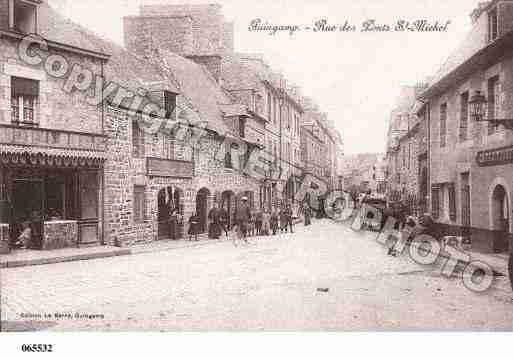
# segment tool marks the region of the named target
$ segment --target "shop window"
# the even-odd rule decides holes
[[[29,2],[31,1],[10,0],[10,8],[12,9],[11,16],[11,27],[15,30],[22,33],[29,34],[37,32],[37,5]]]
[[[99,187],[98,176],[97,172],[83,172],[80,177],[80,193],[81,215],[81,219],[98,219],[99,195]]]
[[[136,223],[140,223],[144,221],[145,215],[145,195],[146,187],[144,186],[134,186],[134,190],[133,194],[134,200],[134,222]]]
[[[23,78],[13,77],[11,79],[11,120],[14,124],[27,125],[33,126],[38,124],[37,120],[36,111],[39,95],[39,82],[37,81]]]

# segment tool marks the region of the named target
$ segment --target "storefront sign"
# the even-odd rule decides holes
[[[513,163],[513,146],[506,146],[508,147],[503,147],[495,149],[487,150],[478,152],[476,159],[478,166],[492,166]]]
[[[188,161],[172,160],[156,158],[147,158],[147,172],[148,176],[157,177],[182,178],[192,178],[194,174],[194,167],[193,163]]]

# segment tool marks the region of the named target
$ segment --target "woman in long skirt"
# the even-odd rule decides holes
[[[189,236],[189,240],[192,240],[193,235],[196,242],[197,240],[198,242],[198,235],[200,232],[200,220],[199,216],[195,213],[189,218],[189,228],[188,232]]]

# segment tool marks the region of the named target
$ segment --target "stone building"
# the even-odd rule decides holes
[[[321,112],[318,106],[313,103],[312,99],[303,97],[304,114],[301,124],[301,153],[305,171],[316,176],[326,183],[329,189],[334,189],[337,184],[338,163],[337,158],[340,154],[340,144],[336,132],[328,121],[326,113]]]
[[[416,192],[416,176],[414,160],[415,159],[414,136],[412,136],[413,120],[413,109],[415,105],[417,92],[415,86],[403,86],[400,94],[397,100],[396,108],[391,112],[387,140],[387,152],[386,152],[388,167],[388,188],[387,192],[388,198],[392,201],[397,201],[402,199],[409,194]]]
[[[426,107],[430,135],[429,158],[430,207],[432,214],[447,233],[454,233],[472,237],[472,245],[487,251],[505,251],[508,246],[507,236],[513,229],[511,218],[511,179],[513,174],[510,149],[513,139],[508,120],[502,122],[496,120],[513,118],[512,98],[513,94],[513,59],[511,48],[513,37],[513,1],[495,0],[483,3],[472,12],[472,29],[464,42],[448,59],[432,81],[430,87],[421,95]],[[478,90],[484,97],[487,111],[484,117],[477,119],[471,115],[471,103]]]
[[[239,197],[245,195],[255,202],[259,201],[258,182],[237,169],[255,146],[244,134],[244,122],[249,116],[248,109],[220,87],[218,81],[205,65],[156,47],[144,47],[144,54],[134,53],[102,39],[58,14],[44,2],[5,0],[0,9],[12,9],[10,14],[1,13],[0,62],[1,66],[0,81],[2,97],[0,103],[0,199],[2,239],[7,232],[11,240],[16,238],[25,222],[31,227],[39,248],[47,249],[81,245],[107,244],[124,245],[161,238],[180,238],[187,229],[186,220],[194,211],[198,213],[205,231],[207,211],[215,200],[227,207],[232,218]],[[207,124],[198,146],[192,149],[189,136],[181,136],[173,125],[179,120],[188,125]],[[19,46],[27,33],[37,33],[37,40],[48,44],[48,50],[20,57]],[[176,221],[170,225],[170,209],[177,209]]]
[[[107,155],[104,110],[89,102],[84,93],[72,87],[65,77],[75,69],[87,68],[91,75],[101,75],[110,57],[106,53],[90,46],[92,42],[82,42],[78,33],[65,24],[59,31],[51,25],[55,14],[48,6],[40,1],[1,0],[0,5],[0,221],[2,229],[2,240],[9,240],[12,246],[24,228],[31,228],[33,241],[26,246],[47,249],[61,248],[72,246],[98,244],[107,240],[105,217],[102,204],[106,196],[103,181]],[[46,37],[47,52],[42,44],[38,50],[26,52],[22,45],[24,36],[30,33]],[[62,59],[67,59],[67,65],[63,65]]]
[[[303,175],[303,164],[300,152],[300,127],[303,111],[299,89],[288,85],[284,77],[279,73],[274,72],[265,61],[262,55],[233,53],[223,59],[222,85],[234,96],[240,101],[250,107],[253,118],[253,128],[257,124],[263,125],[263,132],[259,142],[271,156],[276,164],[282,164],[282,171],[277,168],[270,173],[262,185],[262,191],[266,205],[279,204],[282,200],[289,201],[294,200],[294,194]]]
[[[158,48],[185,57],[206,68],[230,98],[246,108],[247,114],[241,123],[237,117],[239,134],[244,133],[244,139],[261,147],[273,158],[276,165],[268,171],[258,190],[260,206],[268,208],[274,205],[295,200],[294,195],[304,174],[300,140],[302,118],[304,114],[301,94],[298,87],[287,83],[283,75],[271,69],[265,61],[263,55],[236,52],[233,45],[234,37],[232,23],[226,21],[221,13],[221,6],[214,4],[206,5],[163,5],[141,6],[140,15],[125,18],[125,43],[130,50],[142,56],[152,58],[154,49]],[[336,156],[340,154],[339,146],[331,145],[327,150],[332,177],[331,182],[336,183]],[[341,142],[339,134],[332,128],[332,137],[336,137],[337,143]]]

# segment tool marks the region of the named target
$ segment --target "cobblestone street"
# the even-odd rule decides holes
[[[175,330],[406,330],[410,329],[477,330],[509,330],[513,328],[513,296],[507,286],[507,278],[498,278],[495,287],[482,295],[465,289],[460,279],[441,277],[435,269],[419,266],[405,257],[398,258],[387,256],[384,248],[368,233],[356,233],[342,225],[321,221],[306,229],[302,225],[297,228],[299,234],[253,239],[251,245],[234,247],[230,241],[214,242],[201,246],[112,258],[1,270],[3,330]],[[105,318],[56,318],[55,313],[68,314],[101,315]],[[21,316],[40,315],[35,321]],[[316,288],[329,288],[329,292],[319,292]],[[44,313],[51,313],[52,317],[45,320]]]

